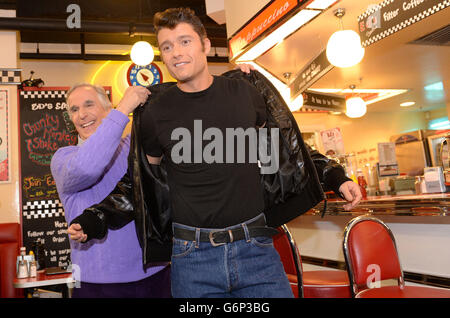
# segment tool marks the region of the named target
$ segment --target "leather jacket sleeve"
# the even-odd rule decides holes
[[[71,224],[77,223],[81,225],[84,233],[87,234],[87,241],[94,239],[102,239],[106,234],[108,229],[117,229],[124,226],[133,220],[135,216],[133,206],[131,200],[131,182],[128,172],[118,183],[113,191],[100,203],[85,209],[81,215],[72,220]]]
[[[351,181],[351,179],[346,176],[344,168],[334,160],[330,159],[317,151],[318,150],[313,150],[310,146],[305,143],[305,147],[306,146],[314,163],[320,182],[324,191],[332,190],[334,192],[338,195],[342,197],[339,191],[341,184],[347,181]]]

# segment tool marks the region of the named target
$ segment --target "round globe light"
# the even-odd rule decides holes
[[[147,42],[145,41],[137,41],[133,46],[130,53],[131,60],[132,60],[134,64],[141,66],[144,66],[149,64],[153,61],[154,57],[154,54],[152,46]]]
[[[342,68],[350,67],[355,65],[359,63],[362,59],[366,50],[361,46],[361,42],[360,37],[355,31],[351,30],[341,30],[333,33],[328,41],[326,50],[326,54],[329,61],[332,65]]]
[[[302,94],[299,94],[294,100],[289,103],[289,109],[293,112],[300,110],[303,105],[304,101],[303,96]]]
[[[351,118],[358,118],[363,116],[367,111],[367,107],[365,101],[360,97],[352,97],[346,100],[346,115]]]

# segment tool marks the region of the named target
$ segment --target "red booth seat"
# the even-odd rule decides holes
[[[23,296],[23,291],[20,289],[13,288],[13,281],[16,275],[16,261],[19,254],[21,241],[20,236],[21,238],[20,224],[16,223],[5,223],[0,225],[0,298],[17,298]]]

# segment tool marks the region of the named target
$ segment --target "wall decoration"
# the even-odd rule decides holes
[[[21,83],[21,69],[9,68],[0,68],[0,85],[20,85]]]
[[[162,73],[159,67],[154,63],[148,64],[150,65],[140,66],[135,64],[131,64],[127,72],[127,78],[129,86],[138,86],[138,85],[146,87],[146,86],[158,84],[163,82]]]
[[[401,30],[430,16],[450,6],[450,0],[414,0],[406,1],[386,0],[374,6],[362,14],[358,17],[358,23],[362,46],[366,47]]]
[[[9,105],[8,100],[8,90],[0,90],[0,183],[6,183],[10,182],[10,155],[9,144],[10,146],[9,137],[9,113],[8,109]]]

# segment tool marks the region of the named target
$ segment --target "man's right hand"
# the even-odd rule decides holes
[[[116,109],[116,110],[120,111],[126,115],[127,115],[133,112],[135,108],[142,104],[146,102],[150,94],[149,90],[142,86],[129,86],[126,90],[123,96]]]
[[[79,243],[82,243],[86,241],[87,239],[87,234],[84,234],[83,230],[80,224],[76,223],[75,223],[71,225],[70,225],[67,232],[69,235],[70,239],[71,239]]]

